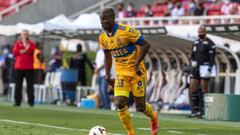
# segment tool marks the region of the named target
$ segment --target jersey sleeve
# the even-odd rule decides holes
[[[104,43],[103,37],[102,33],[99,37],[99,42],[100,46],[103,50],[107,50],[107,48],[105,44]]]
[[[140,45],[144,40],[144,36],[140,34],[140,32],[134,28],[132,27],[128,27],[127,31],[126,32],[127,35],[126,36],[128,37],[128,41],[134,44]]]

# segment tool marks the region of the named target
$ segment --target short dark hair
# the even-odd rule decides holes
[[[200,24],[199,29],[204,29],[206,32],[206,28],[205,25],[201,25]]]
[[[108,14],[106,15],[113,17],[111,18],[115,19],[115,13],[114,8],[110,7],[106,7],[108,8],[104,8],[101,13],[104,14]]]

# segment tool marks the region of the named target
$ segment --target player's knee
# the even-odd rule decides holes
[[[125,101],[120,100],[116,100],[115,102],[117,109],[122,109],[128,105],[126,104]]]
[[[190,91],[192,92],[196,92],[196,88],[194,84],[193,84],[191,85],[190,86]]]
[[[138,112],[144,112],[146,109],[146,105],[144,104],[136,104],[136,108]]]

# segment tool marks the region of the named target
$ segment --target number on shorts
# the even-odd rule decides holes
[[[118,82],[117,87],[123,87],[124,85],[124,81],[121,79],[119,79]]]

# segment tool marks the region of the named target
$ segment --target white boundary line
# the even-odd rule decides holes
[[[182,134],[185,132],[179,131],[175,131],[178,130],[198,130],[201,128],[160,128],[160,130],[168,130],[165,132],[171,133],[178,134]],[[152,130],[149,128],[136,128],[139,130],[148,131]],[[209,134],[204,134],[199,133],[199,134],[196,135],[207,135]]]
[[[170,130],[172,131],[168,131],[166,132],[178,134],[183,134],[185,132],[176,131]]]
[[[0,119],[0,122],[12,123],[17,124],[32,125],[38,126],[41,127],[52,128],[66,130],[76,131],[85,132],[89,132],[89,130],[85,129],[80,129],[70,128],[59,126],[50,125],[37,123],[25,122],[21,121],[17,121],[5,119]],[[107,133],[110,135],[123,135],[125,134],[113,133]]]
[[[201,128],[160,128],[160,130],[198,130]],[[148,128],[136,128],[139,130],[144,130],[149,131],[152,129]]]

